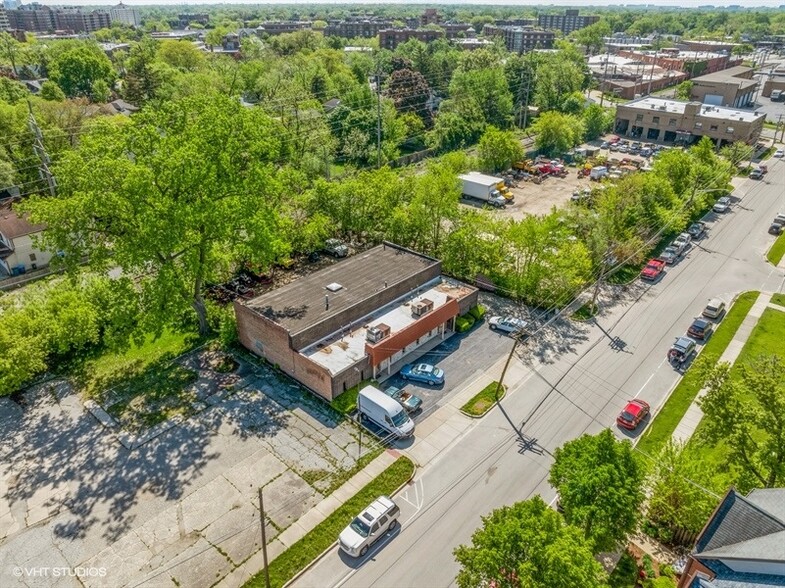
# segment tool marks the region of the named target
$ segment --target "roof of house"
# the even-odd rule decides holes
[[[779,564],[785,563],[785,521],[781,518],[785,509],[785,488],[755,491],[745,498],[733,489],[729,490],[699,536],[692,557],[713,571],[716,576],[710,580],[696,578],[691,585],[708,588],[751,588],[761,586],[785,586],[785,577],[731,570],[733,560],[743,560],[747,566],[752,562],[771,562]]]
[[[12,240],[19,237],[39,232],[46,228],[46,224],[31,224],[26,218],[27,214],[19,215],[13,210],[10,203],[0,204],[0,231],[7,239]]]
[[[246,302],[247,307],[275,322],[292,333],[300,332],[332,316],[340,313],[372,297],[387,287],[411,278],[427,268],[441,263],[437,260],[389,243],[385,243],[366,251],[355,255]],[[326,288],[334,283],[341,286],[336,292]],[[417,284],[412,287],[417,288],[423,284]],[[325,304],[328,298],[330,307]]]

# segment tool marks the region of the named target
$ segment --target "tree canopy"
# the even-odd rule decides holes
[[[126,125],[100,125],[84,136],[78,149],[68,153],[56,167],[59,186],[57,198],[34,197],[26,204],[35,219],[49,224],[44,243],[53,250],[63,251],[66,263],[75,264],[87,255],[94,267],[119,266],[130,275],[139,276],[146,307],[145,316],[155,333],[164,325],[177,323],[190,313],[198,321],[200,334],[211,330],[202,291],[205,282],[230,270],[231,258],[267,265],[280,253],[274,209],[277,191],[273,163],[280,158],[285,148],[276,138],[276,125],[259,110],[247,110],[231,99],[220,97],[188,98],[140,113]]]
[[[636,460],[631,443],[618,441],[610,430],[606,429],[596,436],[584,435],[557,449],[554,456],[554,463],[551,468],[549,482],[557,489],[566,522],[581,528],[585,538],[593,545],[595,553],[616,550],[636,528],[640,518],[640,511],[644,496],[643,490],[644,470]]]
[[[501,588],[597,588],[605,586],[605,574],[600,564],[594,559],[590,543],[585,540],[578,529],[565,524],[561,516],[546,505],[537,495],[532,499],[497,509],[482,518],[482,526],[474,532],[470,546],[462,545],[455,549],[454,554],[461,567],[456,580],[460,588],[472,588],[491,585]]]

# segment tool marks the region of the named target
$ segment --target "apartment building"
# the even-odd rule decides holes
[[[112,23],[119,23],[127,26],[138,27],[141,25],[141,17],[138,9],[134,7],[125,5],[121,2],[109,10],[110,19]]]
[[[391,20],[376,20],[366,19],[364,20],[353,20],[331,21],[324,30],[324,36],[336,36],[348,38],[355,38],[357,37],[370,38],[378,36],[379,32],[383,30],[392,28],[393,24]]]
[[[586,27],[599,21],[600,16],[591,16],[579,15],[579,10],[575,9],[567,9],[564,15],[546,14],[542,14],[538,15],[538,26],[544,29],[553,30],[558,30],[566,35],[576,30]]]
[[[438,39],[445,37],[445,32],[441,30],[421,29],[389,29],[381,30],[378,34],[379,44],[380,48],[393,50],[399,45],[413,38],[421,41],[425,43],[429,43]]]
[[[483,29],[483,35],[487,37],[495,36],[502,37],[508,50],[520,54],[537,49],[552,49],[556,34],[552,31],[541,30],[530,27],[502,27],[491,25],[486,25]]]

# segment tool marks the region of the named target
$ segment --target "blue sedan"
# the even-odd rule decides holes
[[[406,365],[401,369],[400,374],[403,379],[416,381],[435,386],[444,384],[444,371],[430,364],[421,363],[419,364],[410,364]]]

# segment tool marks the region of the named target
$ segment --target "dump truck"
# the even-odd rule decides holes
[[[486,202],[495,207],[500,208],[506,206],[507,200],[497,189],[497,185],[504,180],[499,178],[485,175],[475,172],[458,176],[463,182],[462,194],[465,196],[477,199]]]

